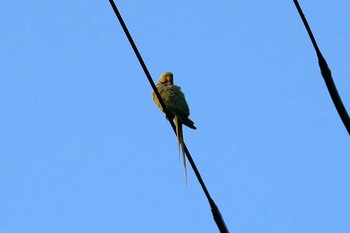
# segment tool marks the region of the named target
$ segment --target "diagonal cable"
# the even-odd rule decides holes
[[[348,114],[343,104],[336,87],[332,77],[331,71],[328,66],[328,65],[319,48],[307,21],[299,4],[297,0],[293,0],[306,29],[311,40],[317,55],[320,68],[322,76],[323,77],[330,95],[334,104],[343,123],[347,130],[349,135],[350,135],[350,119]]]
[[[172,119],[168,112],[167,108],[160,95],[146,66],[128,30],[126,25],[123,20],[121,15],[118,10],[113,0],[109,0],[110,3],[129,41],[129,42],[133,49],[135,54],[136,55],[147,78],[160,103],[168,118],[168,119]],[[227,233],[229,232],[227,228],[220,212],[217,206],[211,197],[192,158],[192,157],[186,145],[184,147],[186,156],[205,194],[210,205],[214,220],[216,223],[221,233]],[[169,120],[174,132],[176,135],[176,129],[173,121]]]

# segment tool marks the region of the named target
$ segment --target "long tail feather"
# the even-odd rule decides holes
[[[188,186],[188,181],[187,168],[186,163],[185,150],[183,136],[182,124],[179,120],[178,117],[175,116],[175,120],[176,130],[178,140],[179,154],[180,152],[180,148],[181,146],[181,150],[183,159],[185,173],[186,181],[186,186]]]
[[[175,116],[174,119],[176,128],[176,132],[178,143],[179,159],[180,162],[180,150],[181,144],[180,133],[180,129],[181,125],[180,127],[181,122],[179,120],[177,116]]]

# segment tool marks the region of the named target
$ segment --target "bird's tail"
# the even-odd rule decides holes
[[[182,123],[181,122],[176,115],[175,118],[176,132],[178,140],[179,154],[180,152],[180,148],[181,146],[181,150],[183,159],[185,173],[186,181],[186,187],[188,184],[187,168],[186,165],[185,148],[183,137]]]

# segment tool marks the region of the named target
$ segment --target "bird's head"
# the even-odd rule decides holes
[[[162,73],[160,77],[159,82],[165,84],[165,83],[170,84],[172,85],[173,83],[173,73],[169,72],[165,72],[163,73]]]

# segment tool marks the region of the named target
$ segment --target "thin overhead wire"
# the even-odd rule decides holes
[[[160,95],[147,68],[138,50],[136,45],[133,40],[128,30],[126,25],[123,20],[122,17],[113,0],[109,0],[110,3],[129,41],[129,42],[133,49],[135,54],[136,55],[145,74],[162,107],[166,114],[168,119],[171,119],[171,117],[168,113],[167,108]],[[221,233],[227,233],[229,232],[223,219],[219,209],[210,195],[193,160],[191,155],[186,145],[184,145],[185,153],[188,160],[206,196],[210,206],[214,220],[216,223],[218,228]],[[173,121],[169,120],[169,122],[175,134],[176,134],[176,129]]]
[[[341,99],[338,92],[332,77],[331,71],[328,66],[328,65],[319,48],[307,21],[299,4],[297,0],[293,0],[295,5],[302,20],[306,29],[311,40],[317,55],[320,68],[322,76],[323,77],[330,95],[334,104],[343,123],[348,132],[349,136],[350,134],[350,119]]]

